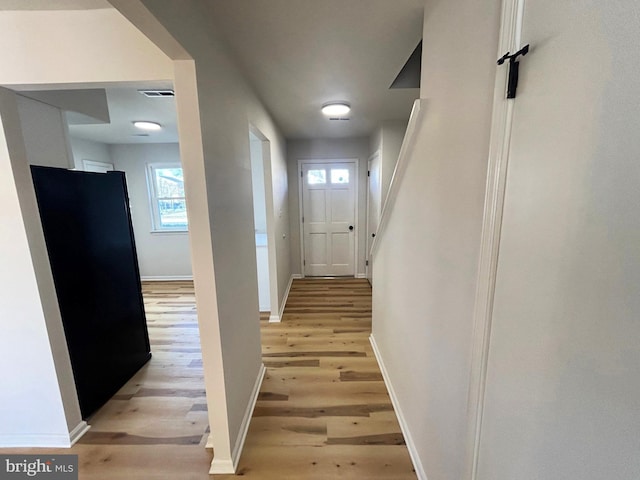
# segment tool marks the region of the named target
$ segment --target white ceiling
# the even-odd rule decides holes
[[[218,30],[248,78],[287,138],[342,137],[369,135],[383,120],[408,119],[413,102],[419,95],[419,89],[388,89],[422,37],[424,0],[206,0],[214,28]],[[320,112],[321,105],[331,100],[346,100],[353,106],[349,122],[326,120]]]
[[[207,6],[213,31],[225,42],[239,66],[287,138],[321,138],[367,136],[385,120],[408,119],[413,101],[419,96],[419,89],[388,89],[422,37],[423,0],[202,0]],[[69,128],[73,136],[106,143],[178,142],[174,99],[163,98],[146,99],[133,88],[108,88],[107,95],[111,119],[111,124],[74,125]],[[102,8],[109,5],[106,0],[0,0],[0,9],[61,9]],[[333,100],[348,101],[352,107],[349,121],[330,121],[320,113],[322,104]],[[164,129],[142,137],[132,124],[133,120],[149,120],[161,123]]]
[[[175,98],[149,98],[139,93],[137,88],[107,88],[106,92],[111,123],[107,124],[96,124],[68,125],[71,136],[104,143],[171,143],[178,142],[178,136],[175,103]],[[162,124],[162,131],[143,131],[134,127],[132,122],[137,120],[153,121]],[[172,88],[169,84],[162,88]],[[147,88],[142,84],[139,88]],[[157,83],[153,88],[158,88]]]

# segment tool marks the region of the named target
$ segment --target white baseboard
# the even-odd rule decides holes
[[[355,275],[355,278],[360,279],[366,279],[366,274],[364,273],[359,273]]]
[[[259,393],[266,371],[264,364],[261,364],[252,393],[250,400],[247,406],[236,442],[231,455],[231,459],[228,459],[216,461],[215,454],[210,468],[210,474],[234,474],[237,468],[248,431],[251,419],[258,397]],[[209,446],[210,438],[206,445]]]
[[[81,421],[72,431],[67,434],[54,435],[50,434],[40,435],[7,435],[9,436],[0,435],[0,448],[36,448],[40,447],[53,448],[70,448],[91,428],[85,421]]]
[[[185,276],[141,276],[141,281],[151,282],[174,281],[193,281],[193,275],[187,275]]]
[[[13,435],[0,435],[0,448],[70,448],[71,446],[69,434],[44,434],[40,435],[36,434],[26,435],[19,434]]]
[[[288,298],[292,285],[294,279],[299,279],[304,278],[299,274],[292,274],[285,292],[282,303],[280,306],[279,311],[277,315],[272,314],[269,319],[269,323],[277,323],[281,322],[282,316],[283,318],[284,311]]]
[[[70,438],[70,443],[72,447],[91,427],[85,421],[81,421],[69,434]]]
[[[373,335],[370,335],[370,342],[377,361],[383,376],[384,381],[390,396],[393,406],[396,415],[402,432],[417,476],[419,480],[427,480],[426,473],[420,459],[414,442],[409,431],[408,424],[402,412],[394,389]]]
[[[235,474],[235,470],[233,462],[229,459],[227,460],[216,460],[215,455],[208,474]]]

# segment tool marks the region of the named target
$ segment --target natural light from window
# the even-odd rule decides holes
[[[326,184],[326,170],[322,169],[317,169],[313,170],[309,170],[307,176],[308,185]]]
[[[331,184],[349,184],[349,169],[331,169]]]
[[[188,227],[184,186],[183,171],[179,164],[150,164],[148,170],[149,189],[154,231],[187,231]]]

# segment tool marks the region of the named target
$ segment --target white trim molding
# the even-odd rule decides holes
[[[370,173],[372,170],[371,166],[374,159],[381,157],[381,150],[377,149],[367,160],[367,177],[366,188],[367,192],[366,209],[365,242],[365,278],[369,279],[371,277],[370,272],[372,260],[372,249],[370,248],[369,239],[372,233],[370,230],[370,216],[371,184]],[[373,240],[371,246],[373,245]],[[380,195],[381,197],[381,190]]]
[[[184,197],[164,198],[159,196],[158,188],[156,182],[157,178],[156,173],[156,169],[173,169],[183,171],[182,162],[146,162],[147,191],[151,217],[151,233],[165,233],[169,232],[182,233],[188,233],[189,229],[183,226],[175,228],[173,227],[162,227],[161,222],[161,211],[160,213],[158,202],[164,200],[176,200],[181,199],[186,202],[186,194],[183,186],[183,193]]]
[[[489,354],[496,280],[502,223],[513,116],[514,100],[506,100],[507,69],[502,68],[497,71],[494,89],[494,96],[483,220],[473,319],[472,350],[467,408],[468,435],[466,457],[466,469],[464,479],[473,480],[477,478]],[[508,51],[517,51],[520,47],[524,5],[524,0],[503,0],[502,9],[501,28],[496,58]]]
[[[384,231],[399,189],[401,181],[407,166],[409,158],[412,154],[417,138],[418,129],[420,125],[425,107],[426,99],[417,99],[414,103],[404,138],[401,147],[398,159],[390,183],[388,192],[381,209],[380,218],[376,235],[371,245],[369,258],[373,257]]]
[[[374,354],[380,369],[383,376],[384,382],[392,402],[393,407],[404,437],[405,442],[417,476],[419,480],[427,480],[427,476],[421,461],[414,442],[409,430],[409,426],[400,407],[398,399],[376,342],[375,338],[372,333],[369,338]]]
[[[104,173],[108,171],[115,171],[114,163],[110,163],[92,160],[86,159],[82,159],[82,163],[83,171],[87,172],[100,173]]]
[[[67,434],[19,435],[21,434],[13,435],[0,436],[0,448],[71,448],[91,427],[84,421],[82,421]]]
[[[72,446],[92,427],[85,421],[81,421],[70,433],[70,446]]]
[[[354,246],[354,277],[358,269],[359,253],[359,239],[361,235],[359,222],[360,206],[359,191],[360,193],[360,158],[321,158],[319,159],[298,159],[297,164],[298,190],[299,225],[300,235],[300,268],[302,272],[302,278],[306,277],[305,266],[305,244],[303,215],[304,217],[303,188],[304,180],[302,176],[304,164],[341,164],[350,163],[354,164],[354,175],[355,179],[354,188],[354,227],[355,231]]]
[[[186,275],[182,276],[141,276],[141,281],[152,282],[158,282],[181,281],[193,281],[193,275]]]
[[[68,433],[66,434],[44,434],[40,435],[36,434],[24,435],[19,434],[13,435],[4,435],[0,436],[0,448],[70,448],[71,446],[70,437]]]
[[[238,436],[231,455],[231,459],[217,461],[214,455],[209,474],[232,474],[236,472],[237,468],[246,438],[250,424],[251,418],[256,405],[259,393],[266,371],[264,364],[261,364],[252,393],[251,397],[246,409],[240,428]],[[210,436],[206,446],[209,448],[210,442]]]
[[[230,459],[226,460],[216,460],[215,455],[210,467],[209,474],[235,474],[234,462]]]
[[[303,278],[301,274],[292,274],[289,280],[289,282],[282,300],[281,305],[280,303],[278,314],[271,314],[269,319],[269,323],[277,323],[281,322],[292,285],[294,279],[299,279]]]

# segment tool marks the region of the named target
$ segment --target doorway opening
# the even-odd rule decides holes
[[[259,310],[262,315],[270,312],[269,321],[280,321],[279,312],[277,286],[276,253],[275,251],[273,195],[272,188],[270,147],[270,141],[255,127],[250,124],[249,135],[254,220],[256,253]]]

